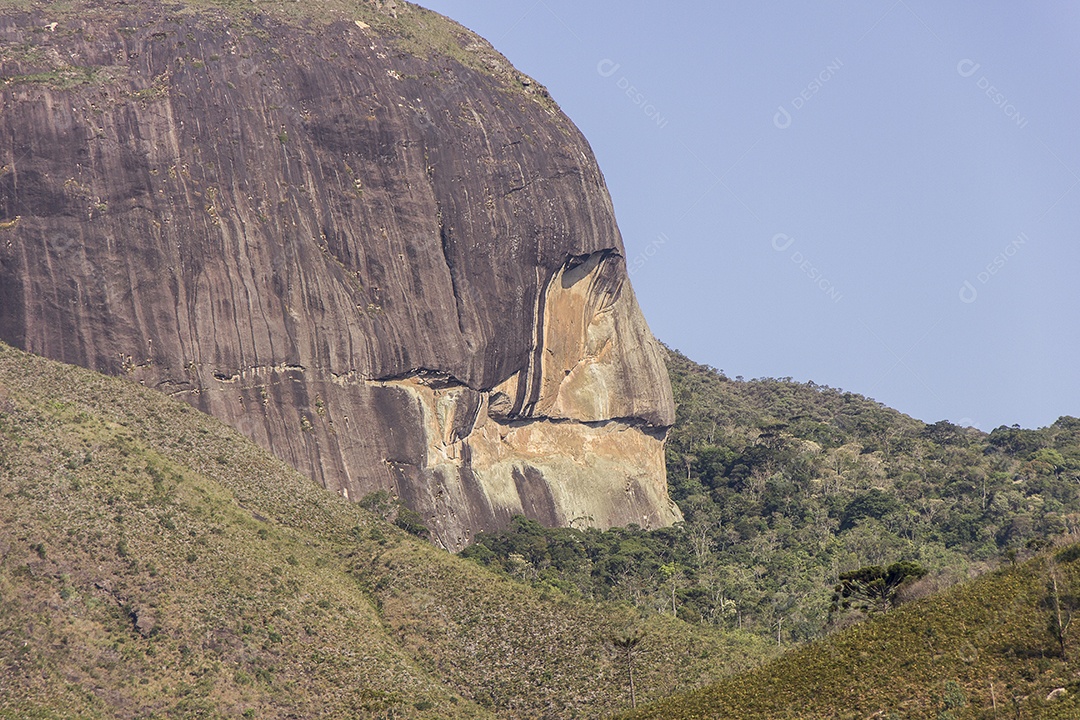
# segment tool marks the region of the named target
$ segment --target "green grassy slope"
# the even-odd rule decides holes
[[[282,717],[293,711],[307,717],[394,712],[417,717],[484,717],[482,710],[447,689],[390,640],[372,603],[355,579],[341,571],[341,554],[357,547],[356,534],[367,535],[373,522],[347,504],[317,490],[210,418],[136,386],[50,363],[2,347],[0,357],[0,641],[0,717],[238,717]]]
[[[1054,560],[1048,555],[991,573],[973,582],[912,603],[817,642],[806,645],[737,678],[679,698],[673,698],[626,716],[635,720],[725,718],[936,718],[943,720],[969,718],[1080,718],[1080,675],[1077,671],[1080,649],[1076,628],[1066,635],[1067,663],[1050,629],[1054,608],[1050,586],[1051,571],[1057,574],[1059,600],[1065,617],[1080,603],[1080,546],[1071,546]],[[1050,701],[1047,696],[1058,687],[1067,691]]]
[[[626,667],[611,641],[629,633],[644,636],[635,663],[638,698],[653,699],[710,682],[761,657],[761,643],[732,633],[703,632],[668,617],[643,621],[627,606],[599,606],[530,588],[434,548],[306,480],[213,419],[136,384],[35,358],[0,344],[0,718],[301,717],[594,717],[629,706]]]

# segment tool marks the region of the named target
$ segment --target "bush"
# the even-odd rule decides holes
[[[402,505],[398,510],[394,523],[398,527],[413,535],[424,538],[429,537],[429,531],[420,515],[411,509]]]

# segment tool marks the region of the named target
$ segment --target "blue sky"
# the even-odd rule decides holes
[[[734,377],[792,377],[859,392],[928,422],[944,419],[989,430],[1000,425],[1045,426],[1061,415],[1080,416],[1080,375],[1077,371],[1080,250],[1080,4],[1068,2],[1015,3],[884,0],[837,2],[639,2],[602,0],[425,0],[421,3],[479,32],[520,69],[541,82],[591,142],[612,194],[636,291],[653,332],[665,343]]]

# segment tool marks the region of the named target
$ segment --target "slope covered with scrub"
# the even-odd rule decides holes
[[[643,621],[625,606],[585,604],[551,591],[543,594],[441,551],[308,481],[212,418],[130,382],[39,359],[0,344],[0,679],[0,718],[297,717],[593,717],[629,706],[626,667],[612,642],[626,636],[644,636],[635,666],[638,699],[656,698],[699,685],[754,662],[762,643],[733,634],[703,633],[667,617]]]
[[[816,642],[808,644],[739,677],[681,697],[669,699],[624,717],[636,720],[684,720],[710,718],[768,719],[787,718],[889,718],[955,720],[971,718],[1074,718],[1080,716],[1080,680],[1075,669],[1080,645],[1069,619],[1080,606],[1080,545],[1072,545],[1055,554],[1045,554],[1020,565],[1007,567],[933,597],[920,600]]]

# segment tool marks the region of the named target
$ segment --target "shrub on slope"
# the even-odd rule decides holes
[[[918,600],[817,642],[810,643],[741,676],[686,695],[661,702],[626,717],[635,720],[709,718],[931,718],[958,720],[965,718],[1073,718],[1080,715],[1080,684],[1073,657],[1080,645],[1069,619],[1080,607],[1080,546],[1073,545],[1056,555],[1044,555],[1020,565],[1007,567],[929,598]],[[1065,643],[1059,645],[1062,627]]]

